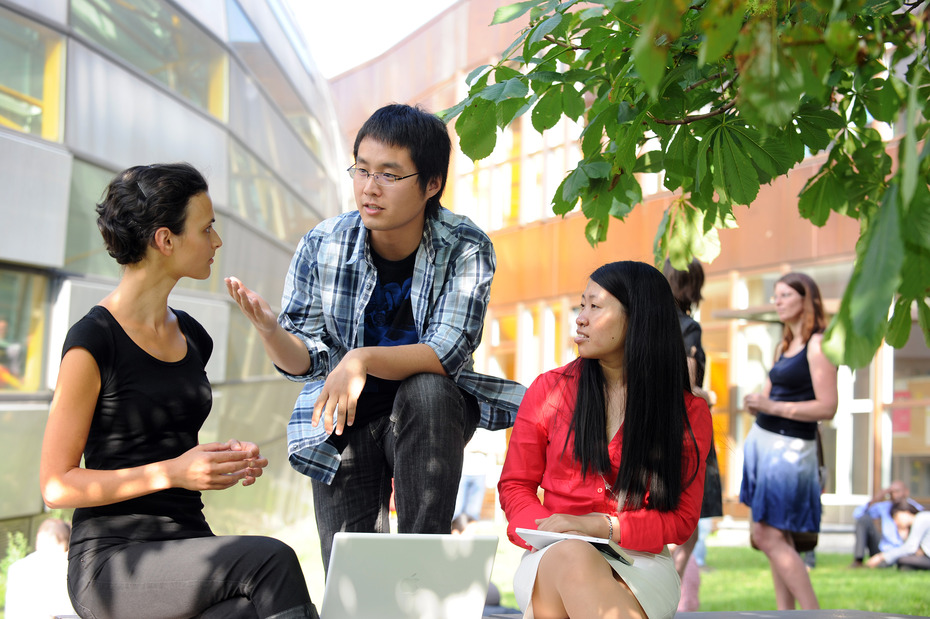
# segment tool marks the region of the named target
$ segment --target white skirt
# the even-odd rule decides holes
[[[627,554],[633,559],[633,565],[628,565],[605,554],[601,554],[612,568],[629,587],[649,619],[664,619],[673,617],[676,613],[681,593],[681,583],[669,551],[667,547],[659,554],[626,550]],[[523,556],[514,576],[514,592],[516,600],[526,619],[534,619],[531,600],[539,563],[544,553],[555,544],[534,552],[526,551]]]

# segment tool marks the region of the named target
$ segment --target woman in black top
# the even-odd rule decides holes
[[[197,435],[212,406],[212,391],[204,369],[214,346],[204,328],[188,314],[168,307],[168,296],[181,277],[208,278],[215,253],[222,243],[213,226],[215,216],[204,178],[188,164],[129,167],[111,182],[98,209],[98,223],[108,251],[124,268],[119,285],[68,332],[42,448],[41,487],[46,504],[54,508],[75,508],[67,585],[75,609],[81,617],[271,617],[280,618],[317,617],[293,549],[272,537],[214,536],[203,517],[200,491],[252,485],[268,463],[254,443],[235,441],[199,445]]]
[[[706,365],[706,356],[702,343],[702,327],[692,316],[692,312],[703,299],[701,291],[705,280],[703,268],[697,259],[693,259],[685,270],[676,270],[667,259],[663,271],[670,285],[676,304],[687,359],[692,392],[706,401],[709,407],[713,407],[715,396],[703,388]],[[722,500],[722,486],[715,446],[712,440],[706,461],[704,493],[701,510],[701,518],[723,517]],[[687,541],[672,551],[676,569],[683,583],[682,601],[679,605],[679,611],[697,611],[697,588],[688,588],[685,578],[685,571],[698,539],[698,528]]]
[[[837,409],[837,369],[821,351],[822,333],[826,325],[819,288],[810,277],[802,273],[788,273],[777,281],[774,288],[774,305],[780,321],[784,324],[783,339],[776,348],[776,361],[771,370],[763,392],[746,396],[745,407],[757,417],[744,443],[744,461],[740,500],[752,510],[751,533],[753,544],[765,553],[771,565],[778,610],[794,610],[797,604],[803,609],[817,609],[819,604],[804,562],[793,544],[792,532],[819,532],[821,510],[819,470],[817,451],[817,426],[819,421],[832,419]]]

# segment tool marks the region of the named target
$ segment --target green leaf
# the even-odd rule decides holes
[[[592,247],[596,246],[597,244],[606,240],[607,230],[607,220],[603,219],[590,219],[585,226],[585,236],[587,240]]]
[[[839,212],[844,208],[847,199],[844,185],[832,174],[828,172],[817,177],[800,193],[798,206],[800,214],[818,227],[822,227],[828,220],[831,210]]]
[[[743,24],[745,14],[740,2],[709,2],[704,5],[704,9],[701,20],[701,25],[704,30],[704,35],[698,51],[698,62],[702,65],[715,62],[729,52],[734,45]]]
[[[456,122],[455,127],[459,139],[460,147],[464,153],[474,161],[482,159],[490,155],[496,144],[497,135],[496,106],[491,102],[485,99],[478,98],[473,100],[464,110]]]
[[[735,143],[728,128],[724,125],[717,134],[713,147],[715,168],[713,176],[715,188],[729,199],[739,204],[750,205],[754,200],[758,193],[760,185],[756,173],[744,151]]]
[[[574,202],[577,198],[581,196],[582,192],[588,185],[590,181],[583,168],[579,166],[570,172],[568,176],[563,183],[562,194],[563,199],[568,202]]]
[[[451,107],[440,111],[436,115],[447,124],[453,118],[459,115],[464,110],[466,106],[471,100],[467,98],[466,99]]]
[[[532,30],[527,40],[528,45],[539,43],[544,37],[550,33],[561,24],[563,17],[561,13],[556,12],[551,16],[532,28]]]
[[[486,64],[478,67],[474,69],[467,75],[465,80],[467,85],[471,86],[477,78],[485,73],[491,66]]]
[[[562,108],[566,116],[576,121],[585,112],[585,106],[582,94],[575,90],[573,85],[567,83],[562,85]]]
[[[904,215],[904,237],[906,241],[930,251],[930,188],[927,183],[917,183],[914,196]]]
[[[914,300],[910,298],[900,297],[895,304],[894,313],[888,324],[886,336],[886,340],[888,344],[896,348],[901,348],[906,344],[909,338],[912,323],[911,314],[911,307]]]
[[[547,0],[530,0],[501,7],[496,10],[494,16],[490,25],[496,25],[512,21],[520,17],[533,8]]]
[[[930,305],[929,307],[925,299],[917,299],[918,313],[918,322],[923,332],[926,346],[930,349]]]
[[[555,71],[538,70],[529,72],[526,77],[533,82],[539,82],[544,84],[561,83],[564,79],[563,74]]]
[[[561,117],[562,113],[562,98],[560,89],[553,87],[540,97],[533,109],[531,113],[531,120],[534,128],[541,133],[555,126]]]
[[[900,294],[914,298],[920,298],[930,294],[930,250],[922,247],[909,244],[905,244],[905,254],[904,263],[901,270],[901,283],[898,290]]]
[[[906,123],[905,137],[902,144],[901,181],[901,198],[905,212],[912,201],[916,190],[919,165],[917,158],[917,142],[915,125],[917,121],[918,109],[916,94],[919,87],[922,71],[914,71],[913,85],[909,90],[906,114]]]
[[[901,280],[901,269],[904,259],[900,227],[900,219],[895,189],[893,185],[886,193],[876,217],[866,232],[857,262],[857,268],[860,272],[849,285],[852,295],[849,301],[849,308],[854,333],[870,340],[881,337],[887,318],[889,306]]]
[[[655,22],[644,25],[633,47],[633,57],[634,65],[648,92],[652,98],[657,98],[659,87],[665,74],[668,52],[667,47],[656,45],[656,25]]]
[[[833,318],[824,335],[822,349],[827,357],[836,365],[843,364],[855,369],[866,367],[872,360],[876,351],[881,344],[882,336],[868,336],[857,333],[853,328],[848,306],[850,290],[848,286],[838,312]]]
[[[585,175],[592,179],[601,179],[606,178],[610,175],[611,167],[609,163],[602,161],[594,161],[596,162],[583,163],[580,168],[584,171]]]

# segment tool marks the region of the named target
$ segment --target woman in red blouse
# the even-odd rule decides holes
[[[583,541],[565,540],[525,554],[514,578],[514,591],[526,617],[646,617],[653,619],[674,616],[680,595],[680,582],[666,544],[684,544],[696,527],[702,503],[705,461],[712,437],[711,418],[705,401],[688,392],[689,376],[677,314],[668,282],[658,270],[641,262],[616,262],[601,267],[592,274],[582,295],[576,340],[580,359],[539,376],[527,392],[516,419],[499,487],[502,507],[508,519],[508,535],[513,543],[529,548],[514,530],[526,528],[612,538],[635,560],[628,566]],[[540,503],[538,489],[545,490]]]

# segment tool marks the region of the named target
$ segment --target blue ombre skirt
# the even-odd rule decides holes
[[[739,500],[751,508],[753,522],[761,522],[783,531],[819,532],[822,508],[816,440],[807,440],[783,435],[765,430],[754,424],[747,436],[744,448],[743,475]]]

